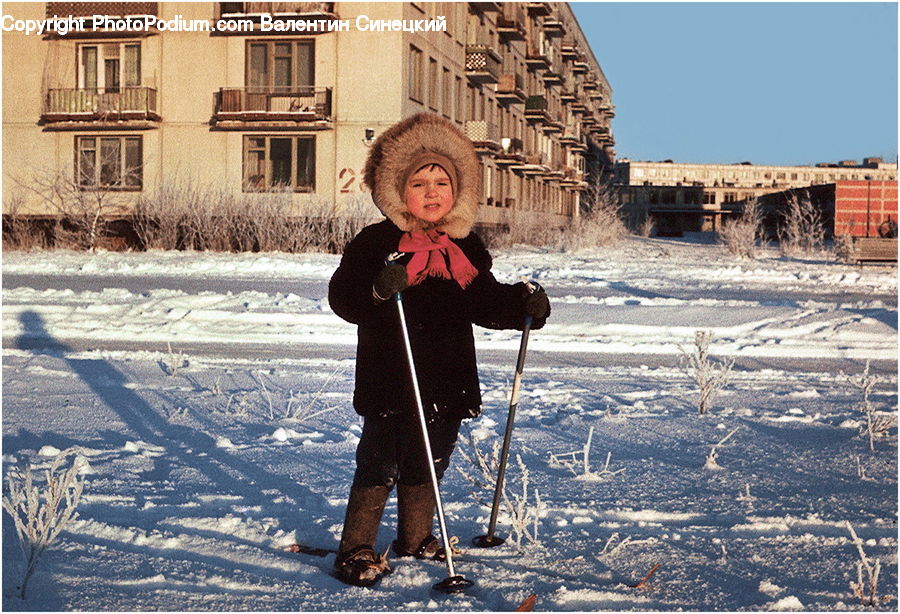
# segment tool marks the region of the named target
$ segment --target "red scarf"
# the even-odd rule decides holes
[[[426,277],[431,276],[446,279],[454,279],[464,290],[479,272],[470,262],[460,247],[450,240],[446,233],[433,230],[426,232],[420,231],[403,233],[398,246],[399,251],[414,254],[406,266],[409,286],[421,283]]]

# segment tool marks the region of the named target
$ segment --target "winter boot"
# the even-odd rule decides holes
[[[431,532],[435,507],[434,489],[430,483],[415,485],[405,485],[401,483],[397,485],[398,508],[398,538],[393,543],[393,551],[399,556],[413,556],[419,559],[432,559],[442,561],[446,559],[446,551],[435,536]]]
[[[383,512],[389,492],[389,488],[382,486],[351,488],[339,549],[335,564],[334,572],[337,578],[349,584],[360,586],[372,586],[384,575],[391,572],[386,557],[377,554],[373,548]]]

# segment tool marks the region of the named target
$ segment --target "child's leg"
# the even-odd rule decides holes
[[[344,553],[360,546],[374,547],[383,511],[390,491],[397,478],[397,429],[393,424],[397,421],[390,418],[365,418],[362,434],[356,450],[356,468],[346,511],[339,552]]]
[[[397,493],[398,501],[398,537],[394,544],[394,551],[400,555],[414,554],[421,557],[438,555],[439,546],[432,536],[433,519],[436,505],[434,491],[426,461],[424,447],[418,425],[410,429],[409,438],[410,445],[406,447],[400,461],[400,473]],[[448,467],[451,455],[457,439],[460,422],[456,420],[435,422],[428,427],[436,476],[440,480]]]

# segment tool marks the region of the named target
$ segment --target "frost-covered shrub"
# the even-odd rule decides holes
[[[699,415],[705,414],[714,401],[719,392],[727,385],[734,361],[730,359],[722,361],[713,360],[709,354],[709,346],[713,336],[712,331],[695,331],[695,347],[693,353],[688,353],[682,346],[678,346],[682,354],[681,365],[687,375],[696,383],[698,390],[697,406]]]
[[[777,233],[782,254],[787,257],[812,254],[821,251],[824,245],[826,231],[823,217],[821,211],[813,203],[808,194],[796,195],[792,194],[787,197],[786,207],[782,213]]]
[[[872,392],[879,381],[879,377],[870,373],[870,362],[867,361],[863,373],[855,377],[845,376],[846,380],[853,386],[862,392],[863,398],[859,408],[866,419],[866,426],[860,433],[867,435],[870,451],[874,451],[874,443],[876,438],[888,435],[891,428],[897,424],[897,416],[885,416],[879,413],[871,398]]]
[[[362,228],[378,219],[377,211],[368,193],[344,197],[338,204],[317,195],[298,196],[288,187],[246,193],[236,196],[217,186],[200,184],[193,181],[176,179],[139,199],[133,217],[134,228],[143,246],[148,249],[188,249],[202,251],[279,251],[291,253],[318,251],[339,252]]]
[[[529,472],[521,457],[517,454],[518,476],[521,492],[510,497],[506,489],[510,481],[505,479],[501,495],[501,499],[509,517],[512,542],[520,549],[525,540],[535,544],[540,543],[538,537],[539,519],[544,509],[538,490],[534,490],[534,502],[530,501],[529,482]],[[491,507],[500,465],[501,443],[496,441],[490,452],[481,451],[474,434],[470,432],[468,452],[462,445],[457,450],[471,467],[468,471],[457,465],[457,470],[473,487],[471,495],[477,503],[486,507]],[[475,469],[475,474],[471,474],[471,469]]]
[[[2,499],[3,508],[12,517],[25,559],[25,566],[19,597],[25,600],[28,583],[42,554],[71,522],[77,518],[76,510],[82,494],[85,483],[82,471],[84,461],[77,448],[70,448],[59,453],[45,472],[43,488],[35,482],[31,466],[12,468],[7,477],[8,492]],[[68,470],[61,468],[68,456],[76,456]]]
[[[755,258],[757,254],[758,242],[761,237],[762,229],[762,211],[756,199],[749,199],[745,205],[741,215],[735,219],[724,222],[718,233],[718,238],[730,253],[741,258]]]
[[[519,244],[547,247],[564,251],[569,251],[614,245],[627,236],[628,230],[623,219],[618,195],[610,183],[600,182],[589,187],[582,196],[582,206],[578,216],[561,225],[548,224],[541,217],[528,210],[513,209],[506,212],[504,220],[509,232],[491,234],[489,244],[493,248],[504,248]]]

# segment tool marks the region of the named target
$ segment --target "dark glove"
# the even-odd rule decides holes
[[[373,295],[376,300],[384,301],[390,299],[394,294],[404,291],[408,286],[407,272],[405,266],[398,264],[389,264],[382,269],[376,276],[373,286]]]
[[[550,312],[550,303],[545,291],[540,285],[534,282],[529,283],[533,287],[533,291],[529,293],[529,288],[525,286],[524,291],[526,292],[525,303],[525,308],[526,314],[538,319],[547,317]]]

